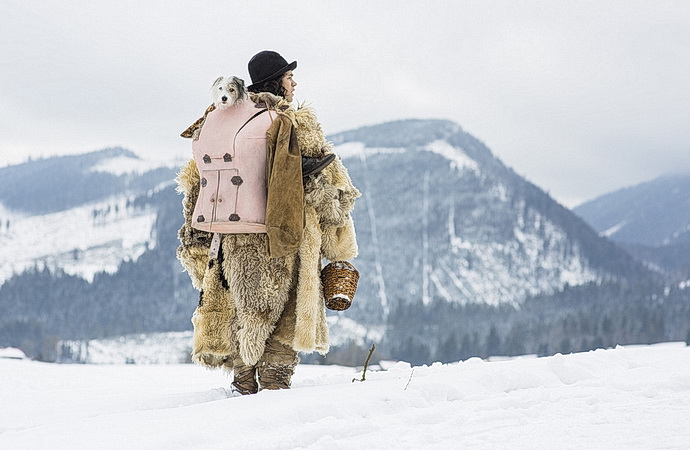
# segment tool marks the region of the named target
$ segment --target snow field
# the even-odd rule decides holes
[[[629,347],[542,358],[529,357],[487,362],[476,358],[453,364],[412,367],[402,361],[385,370],[368,372],[366,382],[351,382],[362,373],[352,368],[332,366],[298,366],[291,391],[265,391],[253,396],[233,397],[229,391],[230,380],[221,372],[213,372],[191,365],[59,365],[0,359],[0,448],[141,449],[400,449],[499,448],[554,449],[682,449],[690,447],[690,428],[686,422],[690,409],[690,350],[683,342],[650,346]]]

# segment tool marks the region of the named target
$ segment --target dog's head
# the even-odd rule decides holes
[[[216,79],[211,88],[211,92],[214,105],[218,108],[228,108],[242,101],[247,98],[247,91],[243,80],[234,76],[229,77],[220,77]]]

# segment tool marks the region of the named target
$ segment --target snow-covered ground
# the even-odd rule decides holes
[[[0,359],[0,448],[5,449],[438,449],[686,449],[690,447],[690,349],[680,342],[540,358],[524,358],[487,362],[475,358],[456,364],[413,367],[401,362],[384,371],[368,372],[365,382],[351,382],[362,373],[351,368],[332,366],[298,366],[291,391],[265,391],[248,397],[232,397],[228,389],[230,380],[222,374],[191,365],[60,365]]]
[[[26,359],[27,357],[25,353],[21,350],[16,348],[8,347],[9,348],[0,347],[0,359]]]

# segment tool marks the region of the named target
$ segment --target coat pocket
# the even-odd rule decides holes
[[[215,203],[215,209],[214,222],[233,222],[241,219],[237,213],[237,206],[238,192],[244,181],[239,174],[238,169],[224,169],[218,171],[219,182],[219,186]]]

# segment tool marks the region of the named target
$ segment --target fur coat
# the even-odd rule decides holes
[[[217,260],[208,258],[212,234],[191,228],[191,217],[199,190],[199,176],[194,160],[190,160],[178,174],[178,190],[184,195],[182,203],[185,222],[179,231],[180,244],[176,254],[200,294],[199,304],[192,318],[194,326],[193,361],[211,368],[223,366],[231,371],[233,360],[240,360],[247,366],[255,365],[263,354],[267,337],[272,336],[295,351],[328,353],[329,340],[320,275],[322,258],[332,261],[352,259],[357,256],[357,244],[351,214],[355,200],[359,195],[340,159],[336,159],[318,175],[309,177],[304,186],[303,233],[296,252],[278,257],[269,256],[269,234],[224,235]],[[252,100],[263,101],[280,116],[288,119],[296,135],[301,155],[315,157],[332,152],[332,145],[326,141],[321,127],[312,109],[304,106],[294,110],[277,97],[263,94],[263,98]],[[189,128],[203,126],[203,118]],[[269,146],[269,161],[276,149]]]

